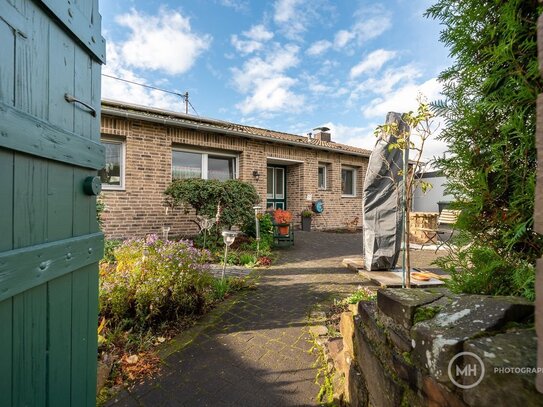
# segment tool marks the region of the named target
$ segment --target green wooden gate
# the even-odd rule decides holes
[[[100,74],[105,52],[105,44],[100,32],[101,21],[96,0],[0,0],[0,406],[95,406],[98,268],[97,264],[103,253],[103,238],[96,221],[95,189],[90,182],[104,163],[104,152],[99,140]]]

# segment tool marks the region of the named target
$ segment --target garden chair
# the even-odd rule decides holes
[[[441,247],[449,242],[455,233],[454,226],[460,213],[460,210],[443,209],[440,214],[437,221],[437,228],[417,228],[424,233],[426,240],[421,246],[421,251],[426,244],[435,244],[436,246],[435,254]]]

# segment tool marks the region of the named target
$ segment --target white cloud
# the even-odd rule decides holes
[[[129,38],[119,45],[122,57],[126,64],[138,68],[164,71],[169,74],[182,74],[191,68],[200,54],[210,47],[212,37],[206,34],[200,35],[192,32],[189,19],[184,17],[180,12],[161,7],[156,15],[148,15],[133,9],[128,13],[116,17],[116,22],[130,30]]]
[[[383,14],[381,15],[377,15],[360,21],[353,27],[353,31],[359,43],[363,43],[368,41],[379,36],[391,27],[391,18],[387,15]]]
[[[297,109],[303,104],[304,100],[303,96],[296,94],[289,89],[297,82],[293,79],[285,76],[276,76],[259,80],[255,85],[252,94],[237,106],[244,115],[256,111],[279,111],[289,109]]]
[[[245,31],[241,34],[247,39],[241,39],[236,35],[231,35],[231,41],[232,45],[236,48],[236,50],[243,54],[248,54],[262,49],[265,42],[270,40],[273,38],[274,34],[266,29],[263,25],[256,25],[251,27],[250,31]]]
[[[110,99],[147,106],[151,106],[164,109],[178,111],[182,111],[182,99],[178,96],[147,88],[115,79],[103,76],[102,79],[102,97],[106,99]],[[106,43],[107,59],[107,64],[103,68],[103,73],[108,75],[138,83],[147,84],[145,79],[137,75],[123,63],[123,59],[116,44],[112,40],[108,39]]]
[[[338,123],[330,122],[326,122],[318,126],[324,126],[330,128],[332,140],[336,142],[367,149],[372,150],[375,145],[376,139],[373,132],[377,124],[371,124],[363,127],[349,126]]]
[[[311,56],[317,56],[322,54],[326,51],[331,48],[332,44],[330,41],[324,40],[314,42],[306,51],[306,55],[307,54]]]
[[[336,33],[336,34],[334,38],[334,46],[337,48],[342,48],[346,46],[350,41],[356,37],[356,35],[354,31],[345,30],[341,30]]]
[[[247,0],[219,0],[219,4],[223,6],[231,8],[239,12],[248,10],[249,5]]]
[[[300,47],[290,44],[283,46],[276,45],[264,57],[256,56],[248,59],[241,68],[232,68],[233,84],[238,91],[248,96],[240,103],[235,106],[245,115],[255,112],[275,112],[289,109],[294,110],[299,109],[303,104],[304,100],[303,96],[296,94],[292,89],[297,80],[287,75],[286,71],[298,65],[299,61],[298,55]]]
[[[383,49],[379,49],[374,51],[369,54],[359,63],[351,68],[350,73],[350,78],[355,78],[365,73],[370,72],[375,72],[381,69],[384,64],[396,56],[396,51],[388,51]]]
[[[370,40],[379,36],[391,27],[391,19],[389,14],[385,8],[381,6],[376,6],[372,7],[364,7],[357,11],[354,17],[357,22],[349,29],[344,29],[337,32],[334,38],[334,49],[341,49],[346,47],[355,41],[357,45],[362,45]]]
[[[365,106],[363,106],[361,110],[364,116],[368,118],[373,117],[380,117],[384,118],[387,112],[394,111],[402,113],[417,109],[417,97],[420,93],[430,101],[437,100],[440,96],[441,86],[436,77],[419,84],[413,82],[404,84],[392,91],[384,93],[383,95],[373,99]]]
[[[274,35],[273,33],[267,30],[266,29],[264,25],[261,24],[252,26],[250,30],[243,33],[246,36],[251,39],[258,41],[267,41],[272,39]]]
[[[422,73],[412,63],[398,67],[390,68],[385,70],[380,77],[373,76],[357,84],[353,83],[351,87],[352,90],[349,99],[349,103],[353,103],[362,97],[372,93],[381,95],[390,94],[397,84],[406,83],[412,83],[418,78],[422,76]]]
[[[287,23],[295,19],[296,15],[296,7],[302,3],[302,0],[278,0],[275,4],[275,9],[274,20],[279,23]]]

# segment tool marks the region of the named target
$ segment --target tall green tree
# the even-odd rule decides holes
[[[535,259],[542,254],[542,238],[533,231],[533,210],[536,173],[535,127],[536,123],[536,96],[543,91],[543,84],[538,70],[536,32],[536,24],[541,8],[537,0],[440,0],[426,11],[426,16],[440,21],[443,27],[440,39],[449,49],[454,64],[440,74],[445,100],[435,104],[436,112],[446,120],[446,127],[439,137],[448,143],[450,155],[438,162],[448,179],[448,189],[455,197],[462,212],[457,227],[461,230],[460,247],[441,263],[453,273],[453,286],[463,291],[496,294],[500,293],[533,296],[533,276]]]

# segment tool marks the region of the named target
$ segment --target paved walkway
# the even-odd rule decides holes
[[[265,406],[314,406],[319,387],[315,382],[315,355],[308,353],[311,346],[306,326],[308,314],[314,305],[340,293],[351,293],[364,281],[359,276],[341,265],[342,258],[360,254],[362,238],[360,234],[335,234],[320,232],[297,232],[295,247],[280,250],[281,257],[277,265],[263,272],[257,290],[249,292],[222,315],[218,322],[207,325],[202,331],[188,346],[166,358],[166,364],[161,375],[155,379],[120,394],[116,400],[112,400],[109,405],[120,406],[214,406],[248,407]]]

